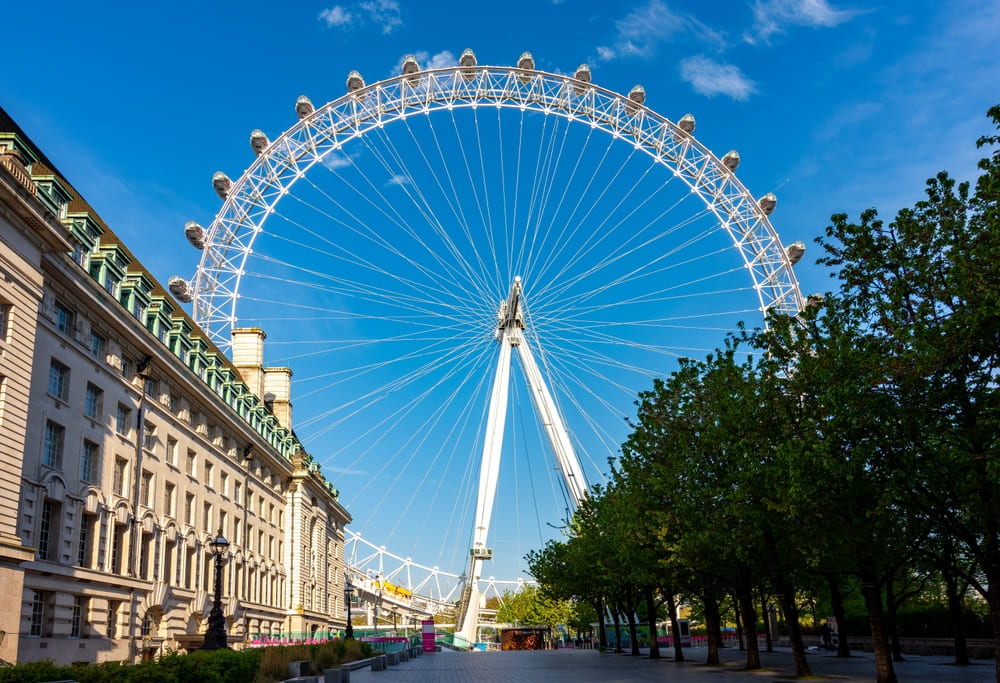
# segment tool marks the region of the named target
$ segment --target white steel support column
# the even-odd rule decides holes
[[[516,347],[520,356],[535,408],[546,430],[570,494],[576,504],[586,495],[586,483],[565,426],[522,332],[524,326],[521,279],[516,277],[507,300],[500,305],[496,338],[501,347],[492,391],[483,451],[472,545],[464,592],[468,597],[460,634],[470,644],[476,641],[480,595],[478,587],[484,560],[492,558],[492,552],[486,544],[495,498],[506,417],[510,378],[510,365],[512,349]]]

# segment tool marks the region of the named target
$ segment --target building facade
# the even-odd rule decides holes
[[[332,488],[292,432],[291,369],[264,367],[265,331],[254,328],[234,331],[232,360],[226,358],[15,124],[0,109],[0,269],[0,435],[3,474],[0,495],[0,598],[0,658],[10,662],[50,658],[60,663],[126,660],[201,644],[214,597],[214,559],[209,544],[220,532],[229,542],[222,591],[227,630],[234,645],[264,637],[294,637],[344,628],[344,528],[351,520]]]

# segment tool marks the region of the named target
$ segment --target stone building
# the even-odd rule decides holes
[[[265,332],[256,328],[234,330],[233,359],[226,358],[1,108],[0,111],[0,526],[0,659],[11,662],[48,658],[61,663],[132,659],[201,644],[213,598],[215,561],[208,544],[220,531],[229,542],[222,592],[229,639],[237,646],[261,636],[298,636],[344,628],[344,528],[351,518],[292,430],[291,369],[264,367]]]

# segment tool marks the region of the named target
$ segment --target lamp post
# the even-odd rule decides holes
[[[375,602],[373,616],[373,623],[374,637],[377,638],[378,634],[378,613],[380,605],[382,593],[381,583],[380,581],[376,583],[375,598]]]
[[[354,588],[349,579],[348,579],[345,586],[345,601],[347,608],[347,622],[345,632],[345,639],[353,639],[354,637],[351,613],[351,604],[354,592]]]
[[[225,561],[225,554],[230,544],[223,536],[221,527],[216,537],[209,544],[215,558],[215,571],[214,600],[208,621],[208,628],[205,634],[204,644],[201,649],[207,650],[228,649],[225,625],[225,619],[222,609],[222,579],[223,565]]]

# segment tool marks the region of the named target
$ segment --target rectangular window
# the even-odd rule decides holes
[[[45,560],[49,559],[49,552],[50,532],[52,528],[53,518],[53,502],[50,500],[45,500],[42,505],[42,509],[38,541],[38,555],[39,559]]]
[[[220,472],[220,486],[221,492],[224,496],[228,496],[229,492],[229,474],[226,472]]]
[[[159,388],[158,381],[154,379],[146,378],[144,384],[144,389],[146,396],[152,398],[157,399],[159,394]]]
[[[78,550],[77,565],[83,567],[91,567],[91,553],[90,544],[91,530],[95,520],[94,516],[86,513],[82,515],[78,544]]]
[[[5,342],[9,337],[9,329],[12,318],[12,305],[5,302],[0,302],[0,342]]]
[[[153,475],[150,471],[143,470],[140,480],[140,486],[139,503],[147,507],[152,507],[151,500]]]
[[[74,596],[71,617],[71,622],[70,637],[75,638],[79,638],[81,634],[81,625],[83,609],[83,596]]]
[[[196,476],[196,466],[197,462],[196,451],[189,449],[187,452],[187,466],[186,470],[187,474],[193,477]]]
[[[213,531],[212,530],[212,507],[210,503],[206,502],[203,505],[203,529],[209,532]]]
[[[98,421],[101,417],[103,398],[103,390],[88,382],[86,391],[84,411],[86,416]]]
[[[116,416],[116,431],[119,435],[128,436],[130,432],[131,414],[131,409],[119,402],[117,409]]]
[[[204,467],[204,479],[203,484],[209,488],[214,488],[214,469],[213,464],[209,462],[205,462]]]
[[[62,456],[65,430],[62,426],[48,420],[46,424],[43,448],[43,464],[48,467],[55,468],[61,467]]]
[[[69,379],[69,368],[53,358],[50,363],[50,370],[48,388],[48,393],[52,396],[63,401],[68,401]]]
[[[192,408],[189,412],[189,423],[192,428],[197,428],[200,422],[200,413]]]
[[[166,458],[168,464],[175,466],[177,465],[177,457],[178,443],[175,438],[168,436],[167,441],[167,447]]]
[[[242,483],[237,480],[234,484],[234,500],[238,503],[242,504],[241,496],[242,492]]]
[[[47,595],[41,591],[33,591],[31,611],[31,620],[29,632],[29,636],[39,637],[43,635],[47,599]]]
[[[108,269],[106,269],[104,275],[104,288],[113,298],[118,299],[119,288],[120,282],[117,276]]]
[[[70,334],[73,329],[74,315],[72,311],[60,302],[56,302],[55,307],[55,320],[57,329],[63,333]]]
[[[186,493],[185,510],[185,520],[188,525],[193,526],[195,525],[195,498],[194,494]]]
[[[127,460],[116,456],[115,461],[113,477],[113,492],[125,497],[127,493],[125,490],[127,483],[126,472],[127,474]]]
[[[127,528],[124,524],[115,524],[114,527],[112,541],[111,564],[111,572],[117,574],[122,574],[123,547]]]
[[[164,491],[164,508],[165,514],[172,517],[175,515],[176,493],[176,488],[175,484],[171,482],[167,482]]]
[[[169,399],[170,412],[177,416],[180,410],[180,401],[178,397],[174,394],[170,394]]]
[[[94,357],[100,360],[104,360],[105,356],[106,340],[104,337],[96,333],[91,333],[91,352]]]
[[[133,374],[133,365],[131,360],[122,356],[121,362],[121,366],[120,370],[121,376],[127,380],[131,381]]]
[[[151,452],[155,452],[156,438],[156,426],[145,421],[143,432],[143,448]]]
[[[222,510],[219,514],[219,530],[221,530],[223,536],[226,536],[228,516],[226,511]]]
[[[81,467],[80,476],[82,481],[88,483],[96,483],[98,474],[99,452],[99,446],[95,443],[85,440],[83,444],[81,455]]]

